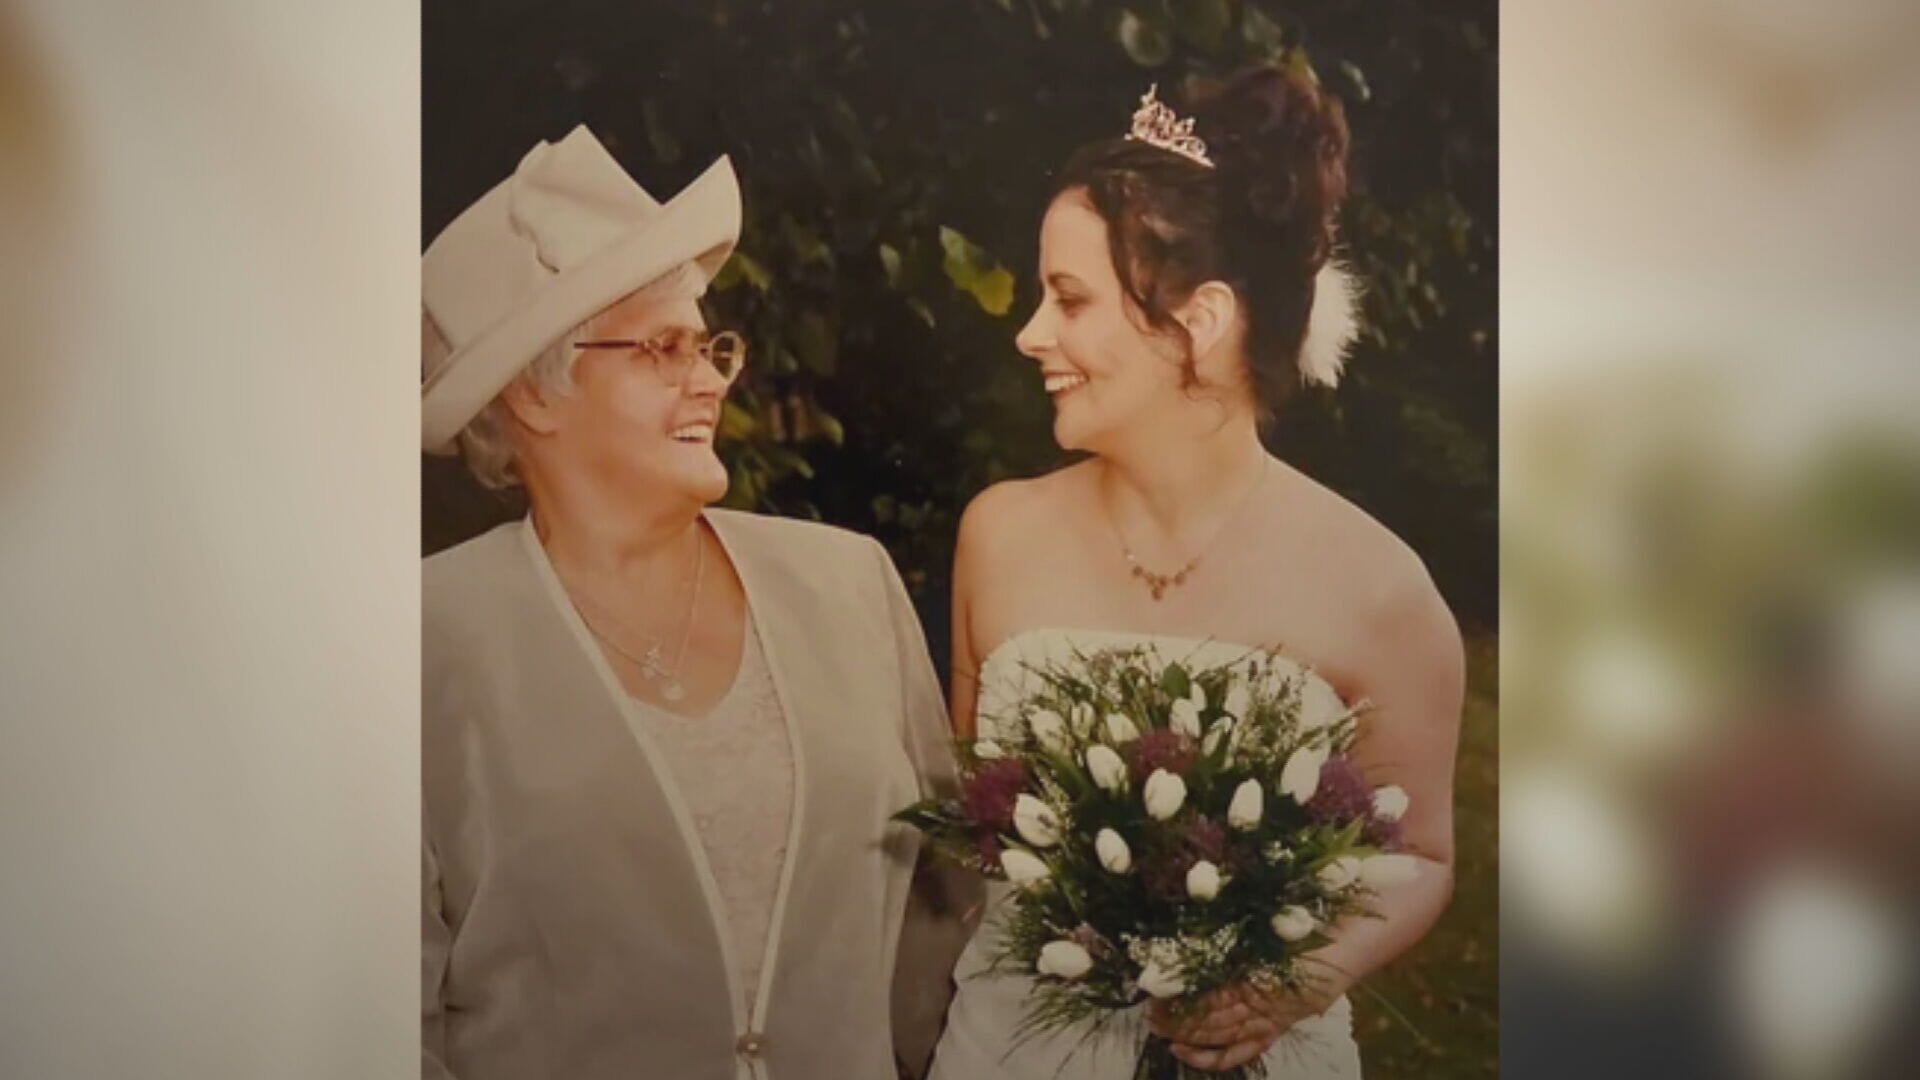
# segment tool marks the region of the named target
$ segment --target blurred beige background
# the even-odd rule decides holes
[[[1516,1076],[1718,1076],[1816,1078],[1914,1075],[1916,767],[1920,767],[1920,326],[1920,67],[1920,6],[1886,0],[1846,3],[1627,0],[1611,4],[1505,4],[1502,23],[1503,451],[1503,1067]]]
[[[25,0],[0,10],[0,210],[5,386],[0,405],[0,1059],[9,1079],[405,1077],[417,1066],[418,547],[416,457],[418,15],[409,5],[350,0],[315,7],[190,1],[163,4]]]

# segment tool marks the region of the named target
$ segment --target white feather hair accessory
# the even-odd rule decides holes
[[[1329,258],[1318,272],[1306,332],[1297,362],[1303,382],[1332,388],[1338,384],[1352,345],[1358,337],[1360,286],[1356,278],[1335,259]]]

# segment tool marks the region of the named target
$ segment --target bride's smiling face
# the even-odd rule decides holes
[[[1112,262],[1106,223],[1078,190],[1069,190],[1055,199],[1041,225],[1039,266],[1042,294],[1039,306],[1015,340],[1021,352],[1036,361],[1055,409],[1054,432],[1063,449],[1099,452],[1120,433],[1183,401],[1180,344],[1147,331],[1144,316],[1124,293]]]

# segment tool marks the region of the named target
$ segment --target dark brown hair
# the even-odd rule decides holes
[[[1316,274],[1332,254],[1336,217],[1347,191],[1348,128],[1339,101],[1306,78],[1268,65],[1239,71],[1179,114],[1195,118],[1194,133],[1206,143],[1213,168],[1141,141],[1115,137],[1083,146],[1069,158],[1056,181],[1054,195],[1080,191],[1107,224],[1112,261],[1123,290],[1153,330],[1185,340],[1186,332],[1170,312],[1204,282],[1218,279],[1233,288],[1245,313],[1247,363],[1257,403],[1268,416],[1300,381],[1298,362],[1312,304]],[[1197,384],[1189,341],[1183,368],[1186,386]]]

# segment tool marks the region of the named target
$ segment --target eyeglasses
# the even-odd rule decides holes
[[[633,349],[649,357],[658,376],[669,385],[683,387],[697,360],[706,360],[729,384],[738,377],[745,365],[747,350],[745,340],[737,333],[728,330],[713,335],[677,327],[649,340],[611,339],[574,342],[574,349]]]

